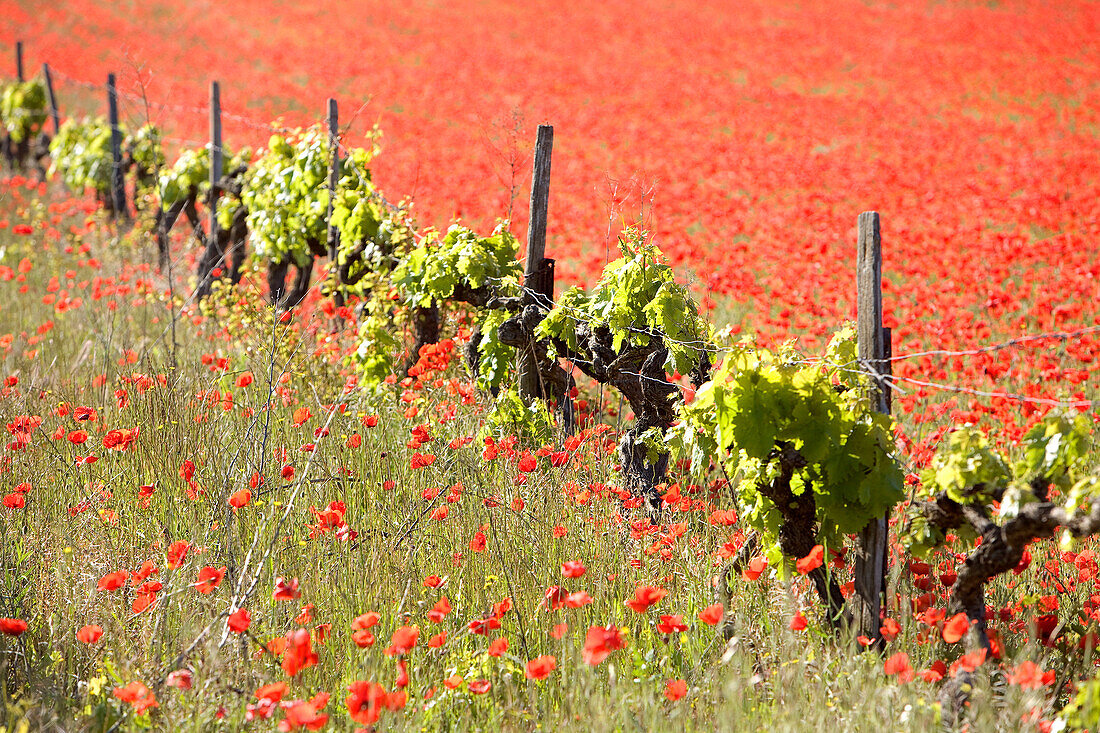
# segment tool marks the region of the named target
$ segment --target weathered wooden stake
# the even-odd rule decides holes
[[[888,389],[879,376],[888,374],[889,333],[882,325],[882,293],[881,282],[882,262],[880,220],[877,212],[862,212],[858,219],[857,264],[857,324],[858,356],[861,362],[874,371],[876,375],[872,400],[876,410],[888,414],[890,409]],[[875,641],[876,647],[881,647],[881,605],[885,587],[888,523],[886,517],[872,519],[859,535],[854,568],[854,581],[857,604],[855,618],[859,626],[859,633]]]
[[[552,308],[553,296],[553,276],[545,273],[552,273],[553,263],[546,263],[545,252],[546,234],[553,139],[553,126],[541,124],[538,128],[533,167],[531,200],[524,279],[524,299],[526,304],[538,304]],[[531,349],[524,349],[520,351],[519,368],[519,393],[527,403],[547,396],[542,387],[536,361]]]
[[[23,54],[23,41],[16,41],[16,64],[17,78],[19,82],[25,81],[24,73]]]
[[[329,98],[327,104],[327,119],[329,136],[330,152],[329,181],[328,180],[329,196],[327,215],[327,241],[332,271],[338,280],[336,265],[337,259],[337,241],[336,230],[332,224],[334,201],[338,182],[339,162],[338,135],[338,108],[337,101],[333,98]]]
[[[545,255],[545,251],[552,150],[553,146],[553,125],[540,125],[538,129],[533,168],[530,214],[527,245],[525,273],[525,285],[528,279],[536,276],[542,268],[542,261]],[[533,297],[528,290],[527,297]]]
[[[329,98],[327,104],[327,116],[330,150],[329,182],[328,180],[329,198],[327,213],[327,242],[330,261],[330,276],[333,290],[332,295],[334,304],[339,307],[345,303],[337,257],[339,241],[337,230],[332,224],[335,197],[338,183],[340,163],[339,152],[338,125],[338,110],[337,101],[333,98]],[[339,328],[339,319],[334,319],[332,328]]]
[[[109,122],[111,130],[112,169],[111,186],[111,202],[115,217],[127,218],[124,176],[121,151],[122,145],[122,134],[119,125],[116,80],[115,74],[109,73],[107,82]]]
[[[43,63],[43,71],[47,92],[49,107],[55,133],[55,137],[59,132],[60,124],[58,107],[52,81],[52,77],[48,63]]]
[[[220,90],[219,81],[212,81],[210,88],[210,179],[209,212],[210,219],[209,226],[209,236],[211,242],[216,242],[218,233],[217,204],[220,192],[218,187],[223,171],[223,159]],[[211,261],[211,266],[216,267],[220,259]]]

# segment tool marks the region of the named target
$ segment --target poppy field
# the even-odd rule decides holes
[[[0,722],[3,731],[257,730],[1099,730],[1100,466],[1096,448],[1100,386],[1100,14],[1091,2],[600,3],[593,7],[501,2],[194,3],[0,0],[0,60],[22,40],[28,80],[49,63],[63,127],[57,133],[28,87],[7,86],[0,114],[10,146],[43,132],[53,142],[4,162],[0,188]],[[892,330],[890,419],[871,410],[875,387],[854,355],[856,216],[871,209],[882,216],[884,325]],[[555,126],[545,253],[557,262],[554,301],[534,305],[520,284],[537,125]],[[860,527],[888,514],[886,583],[880,622],[870,631],[852,621]],[[105,95],[107,73],[116,74],[128,169],[122,208],[112,201]],[[225,175],[209,198],[209,90],[220,81]],[[339,169],[330,175],[324,112],[328,97],[340,103]],[[526,347],[539,365],[542,401],[517,392]],[[215,221],[231,242],[214,263]]]

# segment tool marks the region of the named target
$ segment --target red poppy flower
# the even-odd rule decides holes
[[[169,547],[166,553],[166,562],[169,568],[174,568],[179,567],[184,561],[191,547],[190,542],[179,540],[172,543]]]
[[[489,646],[487,651],[490,656],[498,657],[505,653],[509,647],[508,639],[504,637],[497,637]]]
[[[96,410],[89,407],[79,406],[73,410],[73,417],[76,421],[83,422],[92,422],[96,421],[98,416]]]
[[[77,631],[77,639],[81,642],[87,644],[94,644],[100,639],[103,633],[102,627],[95,625],[86,625]]]
[[[273,596],[274,600],[294,600],[300,597],[299,582],[296,577],[287,582],[282,576],[277,578]]]
[[[142,683],[138,681],[134,681],[122,687],[115,687],[113,693],[116,698],[131,705],[137,714],[141,714],[150,708],[159,707],[153,692]]]
[[[386,705],[388,696],[386,690],[378,683],[366,681],[354,681],[348,686],[349,694],[345,702],[350,716],[355,722],[365,725],[372,725],[377,722],[383,709]]]
[[[369,629],[379,623],[381,615],[376,612],[371,611],[360,615],[351,621],[351,629],[364,630]]]
[[[823,555],[824,551],[822,545],[815,545],[808,555],[796,561],[796,569],[799,574],[805,575],[823,565]]]
[[[898,652],[887,659],[884,665],[884,671],[886,675],[898,675],[900,681],[907,682],[914,680],[914,672],[910,664],[909,655],[905,652]]]
[[[947,672],[947,665],[941,660],[936,660],[930,667],[920,671],[917,674],[924,682],[929,683],[937,682],[943,679]]]
[[[542,655],[527,662],[525,669],[525,675],[527,679],[538,680],[545,679],[557,666],[555,657],[551,655]]]
[[[198,576],[198,580],[195,586],[198,592],[204,594],[210,594],[222,581],[226,572],[226,567],[216,568],[210,566],[206,566],[200,569]]]
[[[229,505],[235,508],[240,508],[246,506],[251,501],[252,493],[248,488],[244,488],[237,491],[230,495],[228,502]]]
[[[622,635],[621,630],[613,625],[609,625],[605,627],[593,626],[588,629],[582,653],[583,660],[588,664],[594,666],[600,664],[613,650],[622,649],[627,646],[627,641]]]
[[[256,698],[262,700],[267,700],[273,703],[278,703],[287,692],[288,686],[285,681],[278,682],[262,686],[255,691]]]
[[[312,731],[317,731],[324,727],[328,720],[328,715],[317,710],[317,706],[311,701],[296,700],[288,703],[283,703],[284,718],[279,725],[279,731],[295,731],[302,728]]]
[[[665,697],[671,701],[679,700],[687,694],[687,688],[686,681],[682,679],[667,680],[664,692]]]
[[[767,560],[762,556],[756,556],[750,560],[742,572],[742,575],[745,580],[752,581],[757,580],[767,567]]]
[[[573,561],[567,561],[562,564],[561,568],[563,576],[569,578],[578,578],[583,576],[586,571],[585,565],[580,560],[575,560]]]
[[[156,597],[154,593],[138,593],[134,598],[131,607],[132,614],[139,614],[146,610],[154,604],[156,600]]]
[[[519,460],[517,466],[520,471],[526,473],[533,472],[537,467],[537,460],[535,456],[528,452],[524,452],[524,453]]]
[[[494,604],[492,613],[494,618],[500,619],[513,609],[513,603],[511,597],[506,597],[500,602]]]
[[[364,629],[361,629],[353,631],[352,638],[353,642],[360,648],[366,648],[371,646],[375,643],[376,639],[373,633]]]
[[[1055,674],[1053,670],[1044,671],[1032,661],[1023,661],[1008,676],[1009,683],[1021,686],[1026,689],[1038,689],[1045,686],[1055,683]]]
[[[294,619],[295,623],[303,626],[309,624],[312,620],[312,612],[314,608],[314,604],[308,602],[299,612]]]
[[[794,631],[801,631],[807,628],[808,624],[807,619],[798,611],[791,620],[789,624],[789,628]]]
[[[391,638],[391,645],[384,651],[388,656],[394,656],[406,654],[414,648],[419,638],[419,627],[404,625],[395,630]]]
[[[634,598],[626,601],[625,605],[637,613],[645,613],[653,605],[657,603],[667,595],[667,591],[659,587],[646,585],[648,586],[640,586],[636,588]]]
[[[712,626],[720,622],[724,613],[724,607],[719,602],[704,609],[700,612],[698,616],[701,621]]]
[[[293,421],[292,423],[294,427],[300,427],[309,420],[312,415],[307,407],[300,407],[295,410],[293,414]]]
[[[446,596],[443,596],[433,607],[428,613],[429,620],[435,623],[442,623],[446,616],[451,612],[452,608],[450,603]]]
[[[227,622],[228,628],[233,632],[238,634],[243,633],[250,627],[251,621],[251,617],[249,611],[243,607],[228,615]]]
[[[27,630],[28,626],[24,620],[12,618],[0,618],[0,633],[10,636],[18,636],[22,634]]]
[[[674,615],[661,615],[659,622],[655,625],[658,632],[665,635],[669,635],[686,631],[688,627],[679,613]]]
[[[404,658],[397,661],[398,673],[394,683],[395,687],[400,688],[406,687],[409,683],[409,676],[407,670],[407,662]]]
[[[136,439],[140,432],[140,427],[136,427],[128,430],[120,429],[113,429],[106,433],[103,439],[103,447],[107,449],[111,449],[119,451],[124,451],[128,449]]]
[[[193,684],[192,673],[185,668],[180,670],[175,670],[167,675],[165,682],[168,686],[183,690],[188,690],[192,688]]]
[[[491,687],[489,680],[483,679],[471,681],[466,688],[473,694],[479,695],[488,692]]]
[[[970,623],[966,613],[960,612],[947,621],[943,629],[943,640],[950,644],[956,643],[964,637],[969,629]]]
[[[304,629],[299,629],[286,636],[287,643],[282,660],[282,669],[287,675],[292,677],[298,674],[301,670],[315,665],[319,658],[312,648],[312,641],[309,631]]]
[[[111,592],[120,588],[125,584],[128,575],[126,571],[120,570],[105,575],[100,578],[97,584],[97,589],[101,591]]]
[[[950,669],[952,676],[956,676],[961,669],[969,672],[973,672],[986,661],[987,651],[984,647],[980,649],[963,655],[953,663]]]

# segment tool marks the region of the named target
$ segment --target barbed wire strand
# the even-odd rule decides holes
[[[865,364],[863,369],[851,369],[851,363],[843,364],[830,363],[824,358],[800,360],[796,363],[826,365],[841,371],[872,376],[882,385],[888,384],[896,391],[905,393],[899,382],[930,389],[1064,408],[1085,408],[1096,404],[1099,400],[1061,400],[1030,396],[1012,392],[984,390],[958,385],[952,385],[896,375],[882,375]],[[960,350],[934,349],[893,355],[882,361],[898,362],[925,357],[949,358],[981,355],[1052,339],[1064,341],[1100,332],[1100,324],[1079,329],[1027,334],[986,346]],[[743,353],[756,350],[752,345],[718,346],[707,339],[684,340],[657,333],[650,329],[627,326],[624,330],[649,337],[660,336],[668,344],[699,350],[704,349],[718,353]],[[361,182],[371,184],[372,193],[390,210],[400,209],[372,185],[368,171],[361,171],[352,155],[353,149],[348,147],[337,132],[336,149],[344,154],[342,160]],[[122,89],[115,89],[120,98],[141,103],[154,109],[203,115],[209,114],[209,107],[156,102]],[[244,115],[222,110],[222,117],[254,129],[287,134],[295,131],[270,122],[266,123]],[[51,71],[63,81],[89,89],[102,90],[104,85],[82,80],[51,67]],[[574,323],[589,322],[588,315],[559,301],[548,299],[554,308],[565,310]],[[162,134],[162,139],[190,146],[212,148],[210,143]],[[666,382],[636,372],[622,371],[621,373],[660,383]],[[547,300],[543,295],[519,284],[522,293]],[[570,360],[590,366],[595,365],[575,356]],[[310,290],[322,287],[323,280],[311,285]],[[191,306],[193,295],[184,302],[184,308]],[[222,152],[229,152],[226,146],[221,147]],[[501,278],[489,278],[501,283]]]

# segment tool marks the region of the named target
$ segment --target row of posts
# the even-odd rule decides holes
[[[877,410],[888,414],[891,410],[889,385],[891,349],[891,332],[882,326],[882,260],[880,218],[877,212],[870,211],[859,214],[857,244],[857,315],[858,353],[861,363],[877,376],[874,402]],[[524,303],[551,307],[554,299],[554,260],[545,257],[553,131],[551,125],[539,125],[534,157],[524,282]],[[857,620],[861,633],[881,645],[881,621],[888,548],[887,543],[888,525],[886,516],[871,521],[859,535],[854,566],[854,582],[857,599]],[[216,204],[223,165],[220,84],[213,80],[210,89],[210,237],[213,242],[217,234]],[[122,139],[118,115],[118,99],[115,74],[108,74],[107,91],[112,157],[112,202],[117,213],[126,215],[121,149]],[[336,278],[338,239],[331,218],[340,162],[337,101],[330,98],[327,102],[327,123],[330,147],[329,198],[327,244],[334,278]],[[525,350],[520,353],[519,392],[529,402],[541,398],[542,392],[533,352]],[[60,127],[58,109],[49,64],[42,64],[55,135]],[[23,43],[16,43],[16,69],[19,80],[24,81]]]

